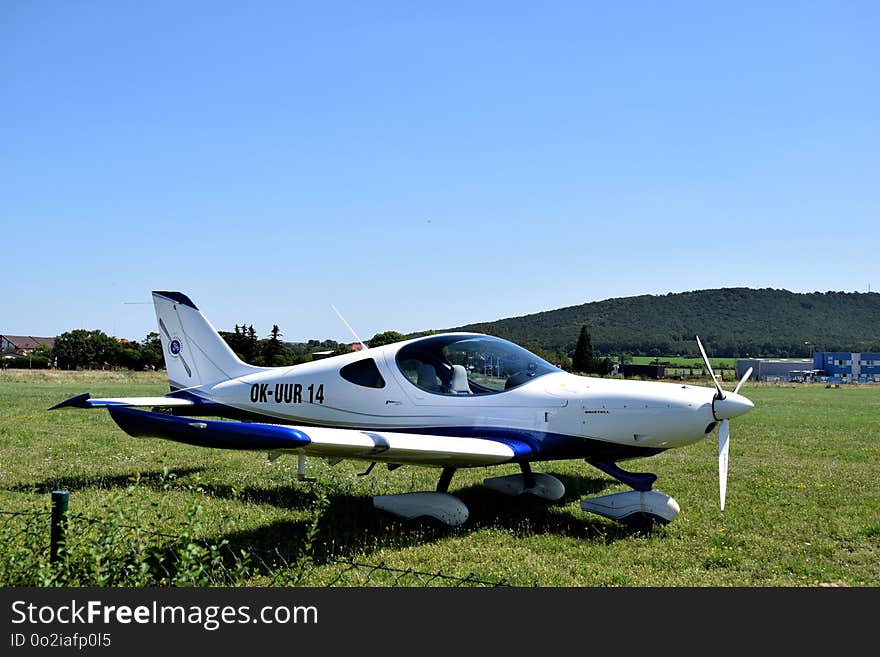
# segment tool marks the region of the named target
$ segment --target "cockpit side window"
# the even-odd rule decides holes
[[[481,395],[502,392],[522,385],[539,376],[560,370],[528,351],[510,342],[491,336],[459,335],[439,335],[406,345],[398,351],[396,358],[397,365],[408,380],[421,389],[437,394],[454,395]]]
[[[374,388],[384,388],[385,382],[375,362],[372,358],[366,358],[344,366],[340,370],[340,375],[346,380],[360,386]]]

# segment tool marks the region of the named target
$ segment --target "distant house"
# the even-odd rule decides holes
[[[14,352],[19,355],[30,355],[38,346],[43,345],[51,349],[55,346],[55,337],[16,336],[12,335],[0,335],[0,352],[5,353]]]

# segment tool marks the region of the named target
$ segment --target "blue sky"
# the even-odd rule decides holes
[[[141,340],[156,324],[149,296],[154,288],[186,292],[220,330],[246,321],[264,336],[276,322],[287,340],[351,337],[330,306],[338,307],[364,340],[381,330],[417,331],[515,316],[607,298],[732,286],[858,291],[880,289],[880,47],[876,36],[880,7],[876,2],[709,3],[703,2],[56,2],[6,0],[0,4],[0,272],[4,285],[0,333],[52,335],[78,327]]]

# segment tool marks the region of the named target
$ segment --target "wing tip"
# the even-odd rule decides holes
[[[86,408],[90,408],[88,401],[91,397],[90,393],[86,392],[75,396],[56,404],[47,410],[54,410],[66,407]]]

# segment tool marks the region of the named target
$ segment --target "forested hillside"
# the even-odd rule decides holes
[[[451,329],[492,333],[521,344],[564,353],[573,352],[582,324],[588,325],[594,350],[600,354],[667,355],[699,355],[694,338],[697,333],[711,356],[806,356],[811,350],[854,351],[880,351],[880,293],[834,292],[795,293],[780,289],[723,288],[719,289],[610,299],[523,316],[464,326]]]

